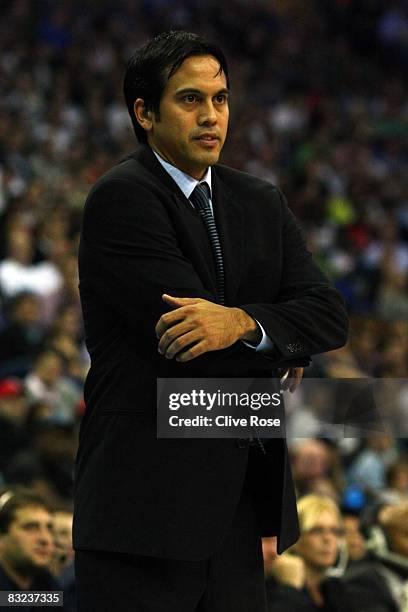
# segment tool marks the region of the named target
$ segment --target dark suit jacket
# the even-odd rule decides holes
[[[201,297],[215,302],[216,278],[211,249],[202,220],[147,146],[109,171],[93,187],[85,205],[79,253],[80,290],[87,343],[92,363],[84,388],[86,410],[82,421],[76,472],[74,543],[76,548],[125,552],[196,561],[208,557],[221,541],[230,523],[241,491],[248,460],[248,447],[243,448],[233,439],[156,440],[156,377],[270,377],[280,365],[308,363],[310,355],[342,346],[346,338],[346,316],[342,300],[312,260],[296,222],[279,191],[273,185],[241,172],[219,165],[213,167],[213,198],[214,212],[222,246],[226,281],[226,306],[240,306],[260,322],[275,344],[270,354],[260,354],[240,342],[227,349],[208,353],[183,364],[159,356],[154,326],[168,308],[160,298],[164,292],[177,296]],[[257,505],[264,535],[277,534],[279,552],[298,539],[296,507],[285,441],[281,439],[269,442],[267,457],[251,467]]]

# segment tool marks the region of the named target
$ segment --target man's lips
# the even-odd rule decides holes
[[[35,549],[34,554],[38,556],[38,557],[45,558],[50,556],[51,555],[51,551],[47,549]]]
[[[218,135],[215,134],[205,133],[195,138],[199,143],[204,145],[207,146],[213,146],[217,144],[218,144],[219,140],[220,140]]]
[[[219,140],[219,136],[215,133],[204,133],[196,137],[195,138],[195,139],[200,140],[209,140],[207,141]]]

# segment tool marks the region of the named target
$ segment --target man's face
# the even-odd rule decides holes
[[[7,532],[0,537],[0,550],[1,558],[11,567],[18,572],[25,573],[29,573],[38,568],[46,567],[49,563],[53,552],[52,519],[50,514],[46,509],[39,506],[27,506],[17,510],[14,519],[11,523]]]
[[[186,59],[175,73],[169,79],[164,90],[160,104],[160,119],[153,114],[151,116],[151,125],[148,131],[148,144],[170,163],[196,179],[201,179],[207,168],[217,162],[226,137],[229,117],[228,94],[225,74],[221,72],[219,62],[212,56],[194,56]]]

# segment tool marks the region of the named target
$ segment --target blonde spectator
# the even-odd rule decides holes
[[[296,544],[286,553],[277,558],[269,568],[270,577],[267,581],[268,591],[268,612],[283,612],[287,610],[294,612],[312,612],[324,609],[325,612],[340,612],[356,610],[354,594],[341,579],[330,576],[330,572],[337,563],[340,570],[345,561],[344,532],[341,514],[336,502],[325,496],[310,494],[300,499],[298,503],[298,512],[301,536]]]

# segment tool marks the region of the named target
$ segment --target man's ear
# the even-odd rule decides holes
[[[145,131],[150,132],[152,128],[153,122],[153,112],[146,109],[145,104],[143,99],[137,98],[134,104],[134,111],[136,119],[140,125]]]

